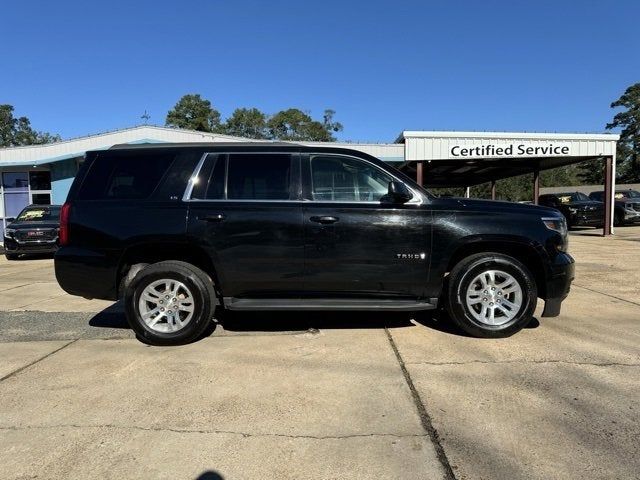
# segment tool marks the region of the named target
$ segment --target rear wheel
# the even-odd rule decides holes
[[[212,322],[216,302],[216,296],[212,281],[208,275],[200,269],[186,262],[174,261],[164,261],[148,265],[137,274],[126,289],[124,297],[125,310],[128,322],[142,342],[155,345],[177,345],[187,343],[197,339]]]
[[[470,335],[478,337],[493,338],[510,336],[523,328],[531,321],[537,299],[537,290],[535,280],[526,266],[514,258],[503,254],[487,252],[473,255],[461,260],[449,274],[446,307],[451,318],[456,325]]]

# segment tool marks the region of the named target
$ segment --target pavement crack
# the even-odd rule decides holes
[[[576,286],[583,289],[596,293],[612,298],[628,303],[633,305],[640,306],[640,303],[636,302],[613,295],[606,293],[578,284],[574,282],[571,286]]]
[[[98,424],[58,424],[54,425],[0,426],[0,431],[23,431],[28,430],[68,428],[78,429],[95,428],[102,428],[118,430],[133,430],[153,432],[189,433],[198,434],[222,434],[243,436],[243,438],[260,437],[270,437],[296,439],[335,440],[358,438],[385,437],[400,438],[419,438],[426,437],[426,434],[373,433],[359,434],[329,435],[300,435],[273,433],[253,433],[242,431],[211,429],[186,429],[162,427],[146,427],[134,425]]]
[[[431,365],[436,366],[459,365],[482,364],[558,364],[577,365],[596,366],[607,367],[612,366],[635,367],[640,367],[640,363],[605,362],[586,362],[557,360],[497,360],[493,361],[489,360],[469,360],[471,361],[453,362],[431,362],[427,361],[413,362],[406,362],[406,365]]]
[[[79,340],[78,338],[72,340],[60,347],[37,359],[32,362],[25,365],[19,368],[0,378],[0,382],[1,382],[13,376],[14,376],[28,368],[46,359],[69,346]]]
[[[436,455],[444,471],[444,478],[447,480],[456,480],[456,478],[441,441],[440,435],[433,425],[433,423],[424,403],[420,396],[406,367],[401,355],[389,330],[385,327],[385,332],[391,347],[395,355],[411,394],[421,422],[424,429],[434,447]]]

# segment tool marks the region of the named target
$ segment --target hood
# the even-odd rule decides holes
[[[53,221],[48,221],[46,222],[15,222],[7,225],[7,229],[8,228],[15,230],[25,230],[46,229],[59,228],[59,222]]]
[[[499,212],[507,213],[528,214],[543,216],[558,216],[559,212],[555,209],[538,205],[530,204],[523,204],[505,201],[459,198],[438,198],[433,201],[433,204],[444,205],[450,208],[468,208],[476,210]]]
[[[563,205],[568,206],[580,208],[590,206],[588,207],[604,208],[604,203],[599,201],[589,200],[583,200],[579,201],[574,201],[563,204]]]

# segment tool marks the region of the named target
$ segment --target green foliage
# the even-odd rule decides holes
[[[264,139],[268,138],[267,121],[267,116],[256,108],[237,108],[226,121],[223,126],[223,130],[225,134],[255,139]]]
[[[611,108],[623,108],[624,110],[617,113],[614,117],[612,122],[606,125],[607,129],[621,128],[620,139],[618,143],[617,157],[618,173],[619,178],[625,182],[632,183],[640,182],[640,83],[637,83],[627,88],[621,97],[611,104]]]
[[[333,121],[333,116],[335,112],[331,110],[325,110],[323,122],[314,120],[306,113],[298,109],[292,108],[275,113],[268,121],[269,138],[288,141],[320,141],[325,142],[336,141],[331,132],[342,131],[342,125]]]
[[[28,118],[23,116],[16,118],[13,116],[14,107],[8,104],[0,105],[0,147],[20,146],[42,144],[56,142],[61,140],[60,136],[46,132],[39,132],[33,129]]]
[[[166,117],[166,125],[181,128],[232,135],[255,139],[264,139],[290,141],[319,141],[328,142],[336,140],[332,133],[342,131],[343,127],[339,122],[334,121],[335,111],[327,109],[324,112],[322,121],[315,120],[307,113],[295,108],[286,109],[269,116],[256,108],[237,108],[226,121],[221,122],[220,113],[212,106],[210,101],[204,99],[198,94],[189,94],[182,97]]]
[[[526,174],[504,179],[496,181],[496,199],[510,201],[531,201],[533,198],[533,174]],[[570,165],[540,172],[540,187],[551,187],[567,185],[575,185],[579,184],[579,167],[576,165]],[[490,182],[470,187],[470,196],[473,198],[483,198],[487,199],[491,198],[491,186]],[[465,192],[465,188],[459,187],[457,188],[432,188],[429,190],[438,195],[464,196]]]
[[[166,125],[186,129],[208,132],[221,132],[220,117],[220,113],[214,108],[209,100],[204,99],[198,94],[186,94],[176,104],[173,109],[169,111],[166,117]]]

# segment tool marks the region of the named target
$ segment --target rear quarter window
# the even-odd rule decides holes
[[[76,197],[81,200],[105,200],[148,199],[156,189],[174,161],[175,153],[156,153],[126,154],[109,153],[99,154],[90,167]]]

